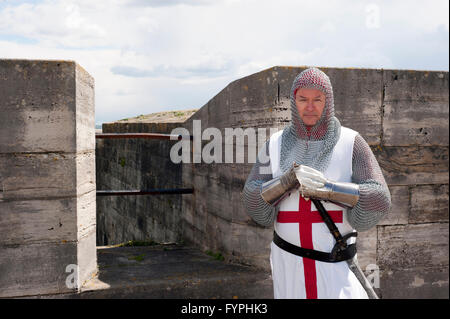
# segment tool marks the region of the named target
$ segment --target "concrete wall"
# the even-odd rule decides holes
[[[97,190],[115,190],[148,189],[160,188],[164,189],[181,187],[181,165],[173,164],[169,158],[170,148],[176,141],[140,139],[98,139],[96,148]],[[151,196],[110,196],[97,198],[97,245],[109,245],[122,243],[130,240],[143,241],[172,242],[180,242],[181,236],[182,199],[180,195],[155,195]],[[112,123],[103,125],[103,133],[149,132],[170,133],[172,129],[180,125],[176,123],[165,124],[151,123]]]
[[[66,267],[71,264],[78,265],[78,287],[96,272],[95,221],[95,205],[96,201],[95,186],[94,79],[75,62],[61,61],[0,60],[0,297],[62,293],[77,290],[66,287],[66,279],[73,271],[66,273]]]
[[[419,298],[448,297],[448,72],[405,71],[395,70],[321,68],[330,76],[334,89],[336,113],[342,124],[358,131],[367,141],[376,155],[391,190],[393,207],[389,216],[373,229],[358,235],[358,256],[363,269],[370,264],[379,265],[381,278],[379,293],[385,298]],[[269,247],[272,237],[272,229],[259,227],[247,215],[241,200],[241,191],[252,165],[248,163],[220,164],[182,164],[182,187],[195,187],[194,195],[183,195],[172,214],[177,214],[180,206],[182,214],[178,231],[182,232],[182,239],[193,243],[204,249],[219,251],[229,259],[269,269]],[[293,79],[305,68],[275,67],[232,82],[182,125],[192,131],[193,120],[201,120],[202,130],[212,126],[222,131],[226,128],[282,128],[290,122],[289,93]],[[124,149],[123,142],[111,141],[103,159],[119,170],[116,149]],[[169,162],[169,149],[151,148],[151,152],[159,159],[151,171],[158,171]],[[127,172],[123,171],[110,180],[117,181],[116,187],[131,186],[119,184],[128,178]],[[101,209],[109,213],[119,206],[112,201]],[[130,240],[135,231],[131,229],[120,241]],[[137,224],[136,220],[126,218],[119,223]],[[115,128],[105,126],[119,132],[125,124],[118,124]],[[141,153],[126,155],[131,158],[147,156]],[[143,208],[138,208],[137,216],[145,216]],[[130,205],[133,199],[124,199],[123,206]],[[162,205],[160,210],[166,212],[170,207]],[[150,216],[159,214],[157,206]],[[105,172],[98,171],[97,179]],[[135,133],[144,128],[136,127]],[[154,125],[150,130],[158,132]]]

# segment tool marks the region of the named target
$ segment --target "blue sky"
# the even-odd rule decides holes
[[[53,59],[75,60],[96,79],[96,122],[101,123],[153,112],[199,108],[232,81],[275,65],[377,68],[394,69],[449,70],[449,1],[422,1],[411,0],[395,1],[331,0],[327,1],[265,0],[114,0],[103,1],[79,0],[0,0],[0,58]]]

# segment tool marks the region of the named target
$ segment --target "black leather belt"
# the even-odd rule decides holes
[[[304,248],[292,244],[282,239],[274,230],[274,237],[273,242],[280,248],[288,252],[298,256],[315,260],[332,263],[344,261],[353,258],[356,253],[356,244],[347,245],[346,241],[348,238],[357,236],[357,232],[352,232],[343,236],[340,233],[337,227],[332,220],[328,213],[319,200],[312,199],[322,218],[336,241],[335,245],[330,253]]]
[[[292,244],[288,242],[283,239],[274,231],[274,235],[273,242],[280,248],[288,252],[301,257],[308,258],[319,261],[332,263],[337,262],[344,261],[353,258],[356,253],[356,244],[347,245],[347,248],[343,249],[339,249],[339,246],[335,245],[331,253],[328,253],[316,250],[303,248]],[[355,233],[351,233],[343,237],[344,238],[350,235],[352,235]]]

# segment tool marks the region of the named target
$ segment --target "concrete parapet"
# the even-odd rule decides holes
[[[95,220],[96,186],[95,174],[94,79],[80,66],[72,61],[0,60],[0,297],[52,294],[78,290],[82,284],[96,272]],[[77,277],[73,271],[66,272],[67,265],[78,265]],[[71,275],[78,280],[66,286],[66,278]]]

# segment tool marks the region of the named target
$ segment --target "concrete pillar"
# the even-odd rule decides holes
[[[63,293],[77,291],[85,281],[97,272],[96,241],[95,121],[94,112],[94,79],[81,67],[72,61],[0,60],[0,297],[5,297]]]

